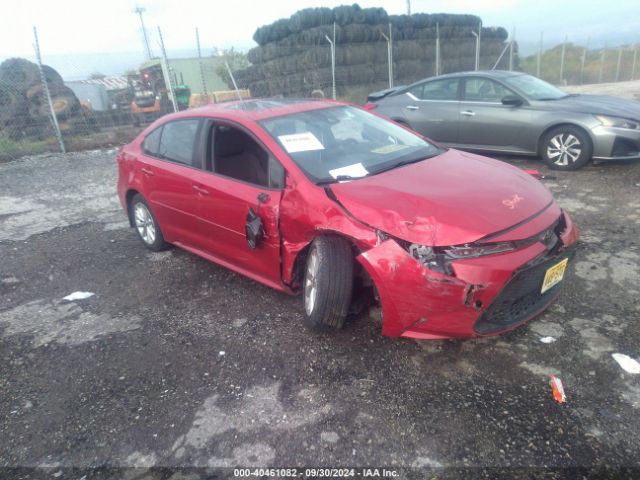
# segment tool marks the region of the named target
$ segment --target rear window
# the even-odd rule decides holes
[[[200,121],[197,119],[190,119],[186,120],[179,120],[167,123],[163,126],[159,149],[159,156],[162,158],[187,165],[192,165],[194,144]]]

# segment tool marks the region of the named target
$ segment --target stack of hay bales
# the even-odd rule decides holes
[[[24,59],[13,58],[5,61],[0,65],[0,132],[11,138],[32,137],[43,137],[51,135],[49,116],[50,109],[44,93],[39,69],[37,65]],[[80,103],[72,90],[65,86],[62,77],[51,67],[44,65],[43,70],[52,99],[54,110],[62,131],[67,132],[76,131],[82,128],[86,128],[87,122],[84,116]]]
[[[478,30],[481,18],[471,15],[436,14],[390,15],[382,8],[361,8],[357,5],[328,8],[312,8],[301,10],[287,19],[282,19],[257,29],[253,38],[260,45],[247,52],[252,66],[235,73],[236,79],[243,87],[249,88],[254,96],[288,95],[307,96],[315,89],[325,89],[331,86],[331,57],[329,44],[324,35],[332,38],[335,21],[336,59],[336,82],[339,95],[353,88],[384,88],[388,80],[387,45],[382,33],[388,36],[390,23],[393,37],[394,84],[406,84],[435,74],[436,32],[439,28],[440,43],[441,73],[470,70],[475,67],[475,38],[472,32]],[[481,68],[491,68],[504,48],[507,32],[502,28],[482,28],[481,56],[480,61]]]

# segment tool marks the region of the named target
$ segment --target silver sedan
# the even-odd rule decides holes
[[[451,74],[430,78],[410,85],[369,94],[367,107],[444,145],[466,150],[539,156],[552,168],[562,170],[577,170],[592,161],[640,159],[640,103],[610,96],[580,95],[568,94],[548,83],[528,74],[505,71],[480,71]]]

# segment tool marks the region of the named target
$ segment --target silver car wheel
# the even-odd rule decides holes
[[[307,315],[311,315],[315,306],[317,295],[317,277],[319,265],[319,261],[317,253],[315,249],[313,249],[310,254],[307,264],[304,287],[305,310]]]
[[[547,147],[547,156],[555,164],[561,166],[567,166],[571,163],[576,162],[582,153],[582,146],[580,141],[575,135],[560,133],[551,138]]]
[[[146,245],[151,245],[155,242],[156,236],[156,232],[155,223],[151,214],[147,207],[144,203],[136,203],[134,210],[134,217],[137,230],[141,238]]]

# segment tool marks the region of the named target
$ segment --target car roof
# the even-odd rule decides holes
[[[478,71],[474,71],[458,72],[447,74],[441,75],[436,77],[432,77],[429,79],[442,78],[452,78],[462,76],[478,76],[494,78],[505,78],[515,76],[527,75],[522,72],[509,71],[503,70],[480,70]]]
[[[175,117],[184,116],[192,116],[197,113],[200,116],[208,116],[236,120],[241,119],[255,121],[259,121],[269,118],[325,108],[339,106],[348,104],[336,101],[324,99],[303,99],[281,98],[265,98],[228,102],[208,105],[193,109],[186,110],[175,115]]]

